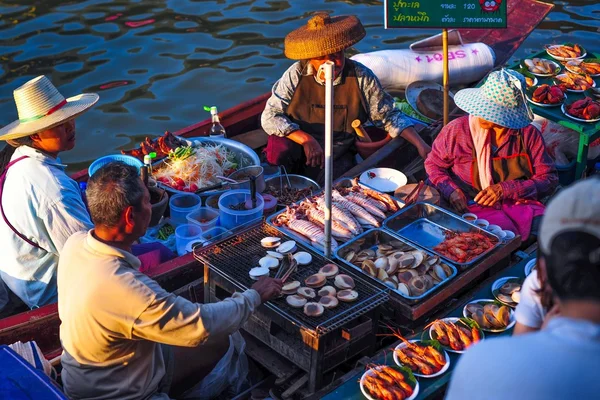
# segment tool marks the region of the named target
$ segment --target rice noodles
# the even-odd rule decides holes
[[[183,159],[176,157],[174,151],[154,172],[154,177],[159,181],[180,191],[189,191],[193,192],[201,188],[217,184],[222,181],[216,176],[226,176],[236,171],[243,160],[238,163],[235,154],[223,145],[206,144],[196,147],[192,147],[193,153],[189,156]]]

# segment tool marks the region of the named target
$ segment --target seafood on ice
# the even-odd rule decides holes
[[[401,400],[409,398],[414,393],[414,387],[407,378],[404,373],[390,366],[382,365],[369,365],[367,371],[362,379],[364,387],[373,398],[378,399],[388,399]],[[414,378],[411,373],[411,377],[414,383]]]
[[[493,239],[479,232],[466,232],[460,233],[449,231],[447,231],[445,240],[433,248],[433,250],[447,258],[460,263],[466,263],[475,258],[494,246],[498,242]]]
[[[473,323],[473,327],[463,320],[459,319],[455,322],[448,319],[443,320],[437,320],[431,323],[428,327],[431,327],[430,335],[433,339],[439,341],[444,346],[454,351],[462,352],[475,343],[479,342],[483,338],[480,329]]]

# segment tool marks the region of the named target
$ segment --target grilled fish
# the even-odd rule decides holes
[[[334,219],[336,217],[333,217],[331,223],[332,235],[340,239],[348,240],[352,238],[353,236],[352,232],[340,223]],[[325,222],[325,215],[324,211],[316,207],[316,205],[306,210],[306,214],[309,220],[320,226],[324,226]]]
[[[353,215],[353,214],[348,211],[342,207],[337,206],[336,204],[332,203],[332,217],[345,226],[350,230],[353,235],[357,235],[362,234],[363,230],[360,224]],[[325,201],[323,197],[320,197],[316,200],[319,206],[323,211],[325,206]]]
[[[286,226],[292,230],[300,234],[305,237],[311,241],[312,245],[319,249],[324,250],[325,236],[324,231],[318,226],[312,222],[306,220],[302,220],[293,218],[287,221]],[[338,245],[334,238],[332,236],[331,241],[331,250],[337,249]]]
[[[376,200],[372,199],[365,195],[358,193],[350,192],[344,197],[348,200],[362,207],[366,210],[373,216],[382,220],[386,218],[385,213],[379,208],[382,207],[387,211],[387,207],[382,203]]]
[[[380,226],[380,222],[361,206],[350,201],[345,198],[335,190],[332,197],[337,206],[345,209],[352,213],[361,225],[366,225],[371,226],[378,227]]]

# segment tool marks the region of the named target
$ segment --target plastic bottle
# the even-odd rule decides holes
[[[217,107],[215,106],[209,107],[205,106],[204,108],[206,111],[210,111],[212,118],[212,125],[209,134],[210,137],[219,137],[226,138],[226,133],[225,128],[221,125],[218,114]]]

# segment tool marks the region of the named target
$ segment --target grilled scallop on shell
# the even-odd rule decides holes
[[[318,288],[324,285],[326,282],[327,277],[323,274],[318,273],[310,276],[306,278],[304,282],[307,287]]]
[[[314,289],[313,288],[305,287],[301,287],[297,290],[297,294],[301,296],[307,298],[305,299],[311,300],[315,298],[316,297],[316,293]]]
[[[269,248],[273,248],[279,246],[281,239],[277,237],[266,237],[262,239],[261,240],[261,245],[264,247]]]
[[[324,306],[318,303],[314,302],[309,302],[304,305],[304,313],[308,316],[313,317],[317,317],[322,315],[324,311]]]
[[[323,275],[327,278],[328,278],[332,277],[338,274],[339,270],[339,268],[334,264],[327,264],[320,268],[319,273]]]
[[[298,308],[302,308],[307,303],[307,299],[301,296],[297,295],[289,295],[291,296],[287,296],[286,301],[291,307]]]
[[[345,302],[353,302],[357,300],[359,295],[357,294],[359,293],[353,290],[347,289],[346,290],[342,290],[337,293],[337,296],[338,300]]]
[[[339,274],[341,275],[337,275],[334,281],[335,286],[340,289],[344,290],[345,289],[353,289],[355,286],[354,280],[350,276],[343,274]]]
[[[286,295],[296,294],[300,285],[301,285],[299,281],[293,281],[286,283],[282,288],[282,293]]]
[[[321,296],[336,296],[337,292],[337,290],[332,286],[325,286],[320,289],[319,288],[318,295]]]
[[[331,309],[336,307],[339,303],[338,299],[335,296],[329,295],[325,296],[322,296],[319,301],[320,304],[325,308]]]

